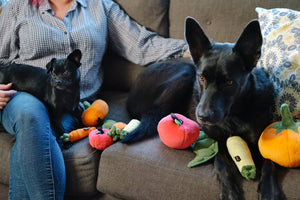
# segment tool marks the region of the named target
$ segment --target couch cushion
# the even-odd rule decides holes
[[[169,0],[135,0],[133,4],[131,0],[113,0],[116,2],[124,9],[127,14],[140,24],[143,25],[148,28],[148,29],[156,32],[163,36],[168,37],[169,33],[168,25],[168,16]]]
[[[263,39],[262,54],[258,63],[258,67],[265,68],[270,75],[274,85],[276,98],[275,107],[274,120],[280,120],[280,107],[282,103],[287,103],[294,118],[300,119],[300,46],[299,48],[300,40],[300,12],[298,11],[287,9],[269,9],[257,8]]]
[[[250,20],[258,18],[255,9],[257,7],[271,8],[278,7],[285,7],[293,9],[300,10],[300,1],[290,0],[283,1],[273,0],[256,1],[250,0],[240,0],[229,0],[225,1],[213,0],[184,1],[180,0],[170,0],[170,37],[184,39],[184,22],[186,17],[189,16],[193,17],[198,20],[206,33],[212,40],[220,42],[235,42],[245,26]]]
[[[163,36],[168,37],[169,33],[168,11],[169,9],[169,0],[135,0],[134,3],[130,0],[115,0],[125,11],[127,14],[140,24],[148,28],[149,30],[154,31]],[[105,88],[121,90],[128,91],[130,87],[136,78],[139,73],[143,68],[140,66],[132,63],[116,55],[112,51],[108,51],[105,55],[103,60],[104,78],[104,86]]]
[[[102,154],[98,173],[102,175],[98,177],[97,188],[100,191],[122,199],[134,199],[138,200],[145,199],[162,199],[166,200],[199,199],[219,199],[219,186],[216,174],[213,165],[211,161],[194,168],[188,168],[187,165],[195,156],[191,149],[181,150],[172,149],[164,145],[157,136],[134,144],[128,145],[120,143],[116,143],[108,148]],[[287,169],[279,167],[279,179],[282,183],[282,187],[287,199],[295,200],[300,198],[300,192],[298,189],[300,182],[300,173],[299,169]],[[258,199],[258,195],[257,191],[258,181],[248,181],[240,176],[242,187],[244,191],[246,200]]]
[[[9,183],[10,165],[10,153],[14,143],[15,139],[14,137],[7,133],[1,128],[2,129],[0,132],[0,169],[0,183],[8,185]]]
[[[102,66],[104,71],[104,74],[103,81],[104,79],[103,86],[101,87],[112,90],[129,91],[130,88],[136,79],[138,75],[143,69],[143,67],[139,65],[130,62],[123,58],[118,56],[113,52],[109,50],[105,53],[103,60]]]
[[[112,91],[108,91],[103,90],[99,92],[101,93],[100,94],[99,98],[104,100],[108,103],[109,107],[109,111],[105,119],[111,119],[113,120],[122,122],[127,123],[131,120],[126,109],[126,103],[128,95],[128,92]]]
[[[99,191],[110,194],[122,199],[184,199],[198,199],[202,196],[200,199],[218,199],[218,187],[216,184],[216,176],[213,168],[211,164],[204,165],[200,168],[188,168],[187,165],[189,161],[193,159],[194,155],[190,150],[179,150],[171,149],[162,144],[159,137],[155,137],[130,145],[119,143],[114,144],[103,152],[99,168],[100,177],[98,177],[97,188]],[[201,191],[206,191],[201,195]],[[202,179],[205,183],[201,183]]]
[[[90,146],[88,138],[83,139],[74,143],[72,147],[63,151],[64,160],[65,160],[66,171],[67,183],[66,190],[65,194],[75,196],[91,196],[97,194],[96,186],[96,182],[98,174],[97,168],[98,168],[100,156],[100,151],[95,149]]]

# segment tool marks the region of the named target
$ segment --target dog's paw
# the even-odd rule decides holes
[[[275,164],[270,160],[265,160],[262,169],[262,174],[259,185],[258,186],[259,200],[284,200],[286,199],[284,194],[282,191],[276,176]]]
[[[220,198],[220,200],[244,200],[244,198],[242,194],[240,189],[239,188],[236,184],[231,184],[233,185],[227,185],[225,188],[224,185],[221,189]]]
[[[136,142],[144,138],[144,135],[138,132],[138,131],[134,131],[128,134],[122,139],[121,140],[120,142],[123,143],[127,143],[127,144]]]
[[[284,200],[286,199],[284,194],[283,193],[280,188],[275,185],[268,185],[262,183],[262,181],[259,185],[259,191],[258,189],[259,195],[259,200]]]
[[[284,200],[286,199],[284,195],[282,193],[280,194],[273,194],[269,195],[263,194],[259,194],[259,200]]]

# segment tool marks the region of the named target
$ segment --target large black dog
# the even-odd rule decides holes
[[[179,112],[197,120],[202,129],[212,138],[218,141],[219,151],[214,162],[220,183],[221,194],[219,199],[239,200],[243,199],[242,191],[237,182],[239,174],[233,164],[226,148],[226,141],[229,136],[237,135],[246,140],[252,152],[255,161],[262,160],[259,189],[260,199],[283,199],[281,190],[277,183],[274,172],[275,168],[273,163],[269,160],[265,161],[260,156],[257,145],[259,137],[262,131],[271,121],[272,104],[274,100],[273,91],[273,86],[264,70],[255,67],[261,52],[262,38],[258,21],[252,21],[247,25],[235,44],[225,43],[214,43],[210,41],[197,21],[192,18],[187,18],[185,25],[185,36],[195,65],[179,62],[166,62],[153,64],[144,70],[137,80],[130,93],[127,105],[128,110],[132,117],[141,119],[141,125],[133,132],[124,138],[123,142],[128,143],[136,141],[146,136],[150,136],[156,133],[157,124],[162,117],[173,112]]]
[[[56,133],[58,136],[64,132],[60,122],[62,115],[67,112],[73,112],[73,110],[77,108],[80,97],[79,82],[80,84],[80,72],[78,69],[81,64],[80,62],[82,55],[80,50],[75,50],[65,58],[58,59],[54,58],[46,65],[47,70],[41,68],[20,64],[11,64],[0,67],[0,83],[12,83],[12,89],[27,92],[33,95],[42,101],[48,109],[53,126]]]

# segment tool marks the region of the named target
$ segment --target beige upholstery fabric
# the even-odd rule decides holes
[[[255,11],[256,7],[272,8],[277,7],[287,7],[294,9],[300,8],[300,1],[286,0],[282,1],[274,0],[263,1],[257,0],[233,0],[229,1],[211,0],[184,1],[180,0],[170,0],[170,9],[169,13],[170,19],[170,37],[184,39],[184,22],[186,17],[190,16],[198,20],[208,37],[210,37],[213,41],[222,42],[235,42],[245,26],[251,19],[257,19],[257,14]]]
[[[135,200],[148,199],[180,200],[187,199],[218,199],[219,191],[219,185],[212,162],[210,162],[194,168],[187,168],[188,162],[194,158],[195,154],[190,150],[180,150],[172,149],[166,146],[160,141],[159,137],[155,137],[144,141],[129,145],[118,143],[111,146],[102,153],[99,169],[100,176],[98,177],[97,188],[101,192],[109,194],[122,199],[137,199]],[[278,167],[278,173],[279,179],[282,184],[283,190],[289,200],[299,200],[300,194],[298,187],[300,183],[300,179],[295,178],[299,176],[299,169],[288,169]],[[252,181],[248,181],[240,176],[239,178],[245,194],[246,200],[258,199],[257,186],[258,188],[258,180]]]
[[[149,30],[154,31],[158,33],[163,36],[167,37],[169,34],[168,20],[168,16],[169,0],[134,0],[134,3],[132,3],[132,0],[113,0],[116,2],[134,19],[140,24],[146,26]]]

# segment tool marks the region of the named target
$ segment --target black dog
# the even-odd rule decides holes
[[[258,21],[252,21],[246,27],[235,44],[223,43],[212,43],[205,34],[198,22],[192,18],[187,18],[185,26],[185,36],[196,68],[196,72],[191,65],[177,62],[157,63],[145,69],[137,80],[129,96],[127,107],[131,117],[141,118],[141,125],[133,132],[124,138],[123,142],[129,143],[157,133],[156,129],[158,121],[165,115],[175,111],[184,114],[190,114],[188,107],[192,110],[197,121],[203,130],[212,138],[218,141],[219,147],[219,152],[215,158],[215,165],[220,183],[221,192],[220,199],[240,200],[244,198],[236,178],[240,176],[229,156],[226,146],[226,141],[229,136],[239,135],[247,142],[255,160],[262,160],[257,147],[259,137],[262,131],[271,121],[272,104],[274,100],[273,91],[273,86],[264,70],[255,67],[261,52],[262,39]],[[283,196],[274,174],[275,168],[273,163],[268,160],[262,163],[261,179],[259,187],[260,199],[282,199]]]
[[[127,109],[129,112],[131,118],[141,119],[141,125],[130,134],[125,137],[122,141],[128,143],[137,141],[145,137],[154,135],[157,131],[157,124],[161,118],[173,112],[188,114],[187,112],[189,108],[191,99],[192,99],[193,87],[195,80],[196,69],[194,65],[188,63],[169,61],[163,62],[153,64],[141,72],[131,90],[127,102]]]
[[[80,81],[80,72],[78,69],[81,64],[80,62],[82,55],[80,50],[74,50],[68,57],[59,59],[53,58],[46,66],[47,70],[41,68],[20,64],[12,64],[0,67],[0,83],[6,84],[7,83],[12,83],[12,89],[27,92],[33,95],[42,101],[48,109],[52,123],[53,121],[53,128],[58,136],[64,132],[60,122],[62,115],[67,112],[72,112],[78,105],[80,97],[79,85]]]

